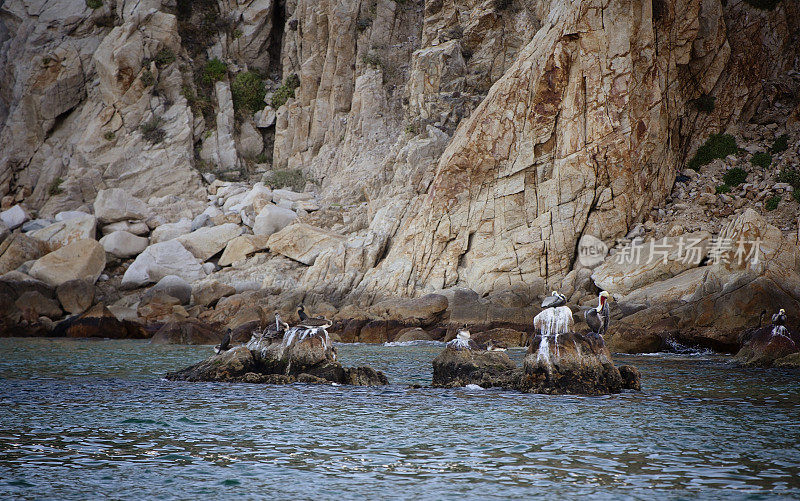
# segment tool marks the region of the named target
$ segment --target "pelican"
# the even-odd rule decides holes
[[[332,325],[331,321],[323,317],[309,317],[305,312],[303,303],[298,307],[298,315],[300,319],[298,326],[309,328],[319,328],[326,329]]]
[[[219,354],[230,349],[231,333],[231,329],[229,328],[226,333],[219,345],[215,346],[214,350],[215,350],[216,354]]]
[[[776,326],[785,326],[786,324],[787,317],[784,309],[780,309],[778,313],[773,315],[772,318],[772,324]]]
[[[598,297],[598,307],[589,309],[585,313],[585,319],[592,332],[596,333],[603,336],[607,330],[610,318],[608,302],[609,294],[607,291],[601,291]]]
[[[561,294],[556,291],[552,291],[551,295],[544,298],[541,305],[542,309],[560,307],[566,305],[567,301],[565,295]]]
[[[282,338],[285,332],[289,329],[289,325],[282,320],[279,313],[275,313],[275,322],[274,326],[270,325],[262,331],[260,338],[262,339],[277,338]]]
[[[469,350],[478,349],[477,344],[471,338],[470,332],[466,329],[466,325],[457,332],[456,338],[447,343],[447,346],[453,348],[457,350]]]

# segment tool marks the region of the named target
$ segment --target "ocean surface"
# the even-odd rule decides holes
[[[210,356],[211,347],[150,345],[143,341],[32,339],[0,339],[0,499],[523,499],[800,499],[800,372],[737,368],[727,356],[699,353],[617,356],[616,362],[635,364],[642,373],[643,391],[603,397],[546,396],[477,389],[412,389],[409,384],[430,384],[432,359],[441,351],[442,345],[339,345],[339,359],[346,365],[368,364],[386,373],[392,385],[380,388],[296,384],[284,386],[238,384],[167,382],[161,376]],[[517,350],[510,354],[519,362],[524,352]]]

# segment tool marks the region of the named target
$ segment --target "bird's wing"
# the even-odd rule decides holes
[[[601,321],[596,309],[592,308],[585,311],[584,315],[587,323],[592,332],[598,332],[601,326]]]
[[[779,321],[780,315],[778,314],[773,314],[771,318],[773,324],[775,324]]]

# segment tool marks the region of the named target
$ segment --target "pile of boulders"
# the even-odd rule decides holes
[[[0,288],[0,301],[8,305],[2,314],[3,335],[44,335],[66,331],[54,331],[56,322],[69,315],[81,315],[97,303],[121,321],[133,321],[157,327],[194,319],[202,325],[189,330],[198,333],[207,331],[216,323],[213,318],[198,319],[199,314],[214,306],[223,298],[262,287],[259,282],[231,285],[208,278],[213,274],[269,249],[301,263],[310,264],[329,240],[334,242],[345,238],[327,230],[296,222],[297,218],[320,208],[312,193],[297,193],[287,189],[271,189],[262,183],[252,185],[214,180],[208,187],[208,205],[204,211],[192,218],[190,209],[176,211],[164,204],[181,205],[177,196],[152,199],[148,204],[119,187],[98,191],[92,207],[56,213],[53,218],[35,218],[22,203],[0,210],[0,278],[6,286]],[[207,334],[187,335],[165,335],[160,338],[210,340]],[[56,292],[80,289],[80,293]],[[294,230],[284,231],[293,223]]]

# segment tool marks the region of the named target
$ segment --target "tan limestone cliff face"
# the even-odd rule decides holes
[[[485,100],[461,126],[439,161],[436,177],[422,207],[406,222],[382,267],[393,270],[387,278],[379,266],[365,287],[384,287],[388,277],[389,287],[410,295],[417,288],[444,288],[463,285],[482,293],[543,277],[554,280],[564,276],[571,268],[577,239],[585,232],[606,240],[616,237],[666,192],[674,177],[673,157],[663,141],[667,125],[667,113],[661,101],[650,13],[629,2],[613,2],[602,9],[600,2],[570,2],[553,7],[545,24],[551,27],[540,30],[508,72],[493,86]]]

